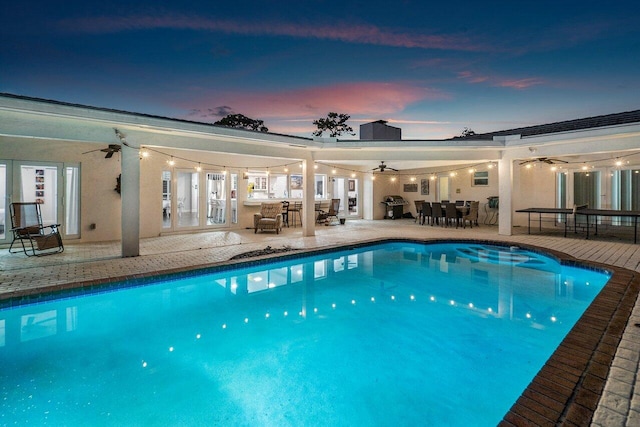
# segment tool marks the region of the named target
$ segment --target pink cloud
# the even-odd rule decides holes
[[[458,78],[472,84],[487,83],[497,87],[504,87],[516,89],[526,89],[533,86],[542,84],[545,82],[539,78],[508,79],[497,77],[492,77],[481,75],[477,75],[470,71],[462,71],[457,73]]]
[[[277,118],[297,119],[302,118],[316,118],[324,115],[331,111],[348,113],[352,116],[361,115],[380,117],[402,111],[408,105],[425,99],[434,100],[449,99],[448,95],[436,90],[415,85],[399,83],[361,82],[359,83],[349,83],[284,91],[244,93],[240,92],[218,93],[202,98],[189,106],[188,109],[204,110],[223,105],[230,105],[237,112],[262,119]]]
[[[67,31],[76,31],[88,33],[106,33],[163,28],[168,29],[183,29],[245,35],[254,35],[285,36],[297,38],[335,40],[351,43],[376,45],[411,48],[457,50],[464,51],[481,51],[492,50],[490,46],[480,44],[467,37],[456,35],[437,35],[405,32],[381,28],[373,25],[353,24],[324,25],[275,22],[264,22],[244,23],[235,21],[210,19],[196,16],[176,15],[132,16],[118,17],[112,16],[60,21],[60,26]]]
[[[525,79],[508,80],[504,80],[496,83],[495,86],[501,87],[505,87],[517,89],[524,89],[528,88],[532,86],[538,85],[543,83],[542,79],[536,78],[523,78]]]
[[[481,83],[489,80],[489,77],[485,76],[481,76],[475,75],[472,72],[468,71],[463,71],[458,73],[458,78],[463,79],[470,83]]]

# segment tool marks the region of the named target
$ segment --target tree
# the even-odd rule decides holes
[[[345,123],[351,116],[347,114],[340,114],[333,112],[329,112],[327,117],[312,121],[314,125],[317,126],[317,130],[313,132],[313,136],[322,136],[323,132],[328,132],[330,137],[336,137],[345,134],[355,135],[352,128]]]
[[[264,126],[264,122],[261,120],[252,119],[242,114],[229,114],[220,120],[215,122],[214,125],[226,126],[227,127],[238,128],[257,131],[264,132],[268,132],[268,128]]]
[[[467,127],[465,127],[460,136],[461,137],[470,137],[476,135],[475,131]]]

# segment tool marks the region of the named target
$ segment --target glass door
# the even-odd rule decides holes
[[[225,225],[227,221],[226,217],[227,209],[226,173],[223,171],[210,171],[206,173],[206,188],[207,218],[206,225]]]
[[[333,177],[332,179],[333,187],[331,195],[331,199],[340,199],[340,204],[339,215],[344,213],[346,198],[346,179],[342,177]]]
[[[59,231],[64,239],[80,238],[80,164],[6,161],[0,163],[0,229],[5,228],[0,233],[0,242],[6,241],[12,238],[7,231],[10,227],[9,205],[12,201],[21,202],[35,202],[40,204],[43,225],[60,224]]]
[[[449,186],[450,180],[449,176],[440,176],[438,180],[438,199],[439,201],[446,200],[450,200],[449,193],[450,193]]]
[[[65,238],[80,238],[80,165],[69,165],[65,164],[64,169],[64,197],[63,201],[64,213],[64,226],[63,230]]]
[[[574,203],[577,205],[588,205],[589,208],[594,209],[600,209],[600,179],[601,175],[599,171],[590,171],[588,172],[574,172]]]
[[[172,229],[172,224],[172,182],[171,178],[172,174],[171,171],[165,170],[162,173],[162,208],[163,220],[162,225],[163,229]]]
[[[238,191],[238,173],[232,173],[231,176],[231,198],[230,196],[231,202],[231,224],[238,224],[238,214],[237,209],[238,203],[237,199]]]
[[[176,205],[176,224],[178,228],[190,228],[199,226],[199,198],[199,173],[191,170],[176,170],[176,188],[174,201]]]
[[[56,224],[60,223],[58,213],[59,202],[58,198],[59,194],[58,166],[43,164],[20,164],[16,171],[19,173],[19,188],[17,192],[19,195],[19,201],[26,202],[35,202],[40,204],[43,224]]]
[[[333,177],[331,180],[333,185],[332,186],[331,198],[336,198],[340,199],[340,205],[339,216],[347,216],[354,217],[360,215],[360,204],[358,192],[359,185],[359,181],[357,178],[349,177]]]
[[[9,214],[9,206],[10,200],[8,190],[10,187],[9,181],[8,166],[7,162],[0,162],[0,243],[10,243],[11,232],[7,231],[11,229],[11,222]]]
[[[359,216],[359,205],[360,205],[358,197],[358,185],[359,181],[355,178],[351,178],[346,182],[348,182],[347,195],[348,196],[347,203],[348,208],[347,212],[349,216]]]

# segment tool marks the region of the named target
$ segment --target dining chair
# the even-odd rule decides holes
[[[424,200],[414,200],[415,207],[416,211],[416,217],[414,221],[414,222],[419,221],[421,221],[422,213],[422,204],[426,201]]]
[[[455,203],[447,203],[446,202],[444,212],[445,210],[445,218],[444,225],[447,227],[452,224],[455,223],[457,229],[458,225],[458,210],[456,207]]]
[[[421,212],[421,225],[423,225],[426,223],[431,223],[432,221],[432,210],[431,203],[429,202],[424,202],[422,203]]]
[[[473,227],[474,223],[478,226],[478,220],[479,202],[477,201],[473,201],[470,206],[469,211],[467,214],[462,217],[463,228],[466,228],[466,222],[468,221],[470,225],[471,229]]]
[[[432,221],[431,225],[437,224],[440,225],[440,220],[443,219],[443,214],[442,203],[440,202],[433,202],[431,206],[432,210]]]

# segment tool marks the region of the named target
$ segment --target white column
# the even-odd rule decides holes
[[[314,162],[312,156],[310,156],[303,160],[303,221],[302,233],[303,237],[315,235],[315,175]]]
[[[513,162],[511,158],[503,158],[498,161],[499,183],[499,189],[498,193],[499,199],[499,226],[498,231],[499,235],[505,235],[510,236],[512,233],[512,202],[513,180],[513,171],[512,166]]]
[[[374,197],[374,182],[372,179],[373,174],[367,173],[363,173],[362,176],[363,185],[362,186],[363,192],[360,196],[359,202],[362,207],[363,211],[363,219],[368,220],[373,220],[374,214],[374,208],[375,204]]]
[[[134,257],[139,255],[140,215],[140,167],[139,150],[122,144],[121,169],[121,209],[122,257]]]

